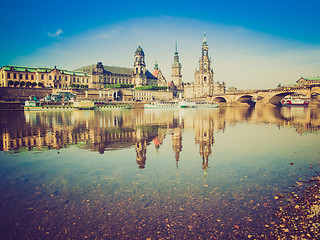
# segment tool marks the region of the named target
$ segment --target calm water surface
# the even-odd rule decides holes
[[[230,108],[213,109],[147,110],[102,110],[38,112],[4,111],[0,112],[0,216],[0,239],[224,239],[267,238],[270,224],[275,220],[273,214],[280,202],[273,198],[278,194],[288,194],[296,188],[296,182],[310,177],[319,171],[320,153],[320,112],[318,108]]]

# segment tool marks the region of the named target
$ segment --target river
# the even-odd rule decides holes
[[[318,172],[320,168],[320,108],[279,108],[262,106],[256,109],[247,107],[223,107],[215,109],[186,109],[164,110],[151,109],[73,110],[42,112],[4,111],[0,112],[0,205],[0,239],[220,239],[267,238],[271,227],[276,221],[274,213],[283,201],[276,196],[286,196],[298,188],[302,189],[308,184],[303,182]]]

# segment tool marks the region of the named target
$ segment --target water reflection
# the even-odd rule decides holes
[[[273,211],[277,207],[274,196],[287,191],[299,179],[315,171],[319,161],[318,134],[302,134],[319,131],[319,109],[309,108],[242,108],[162,110],[114,110],[35,112],[1,112],[0,171],[0,189],[2,193],[0,209],[0,233],[7,234],[8,239],[95,239],[211,239],[241,239],[250,236],[254,239],[265,238]]]
[[[35,150],[40,151],[50,149],[60,149],[73,145],[103,154],[106,151],[135,147],[136,151],[136,160],[140,169],[145,168],[147,151],[147,146],[153,144],[159,150],[167,134],[172,136],[172,149],[175,154],[177,169],[180,154],[183,149],[182,131],[193,131],[195,135],[195,144],[199,149],[199,153],[203,160],[203,168],[206,172],[208,162],[208,158],[211,154],[214,141],[214,132],[224,131],[227,125],[231,125],[243,122],[276,124],[278,126],[292,126],[300,133],[318,131],[320,127],[320,114],[318,108],[268,108],[256,109],[244,107],[240,108],[200,109],[184,109],[179,111],[161,110],[115,110],[79,111],[27,112],[1,112],[1,129],[2,140],[0,146],[0,151],[8,151]]]

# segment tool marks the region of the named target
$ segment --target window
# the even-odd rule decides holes
[[[41,75],[41,80],[45,79],[44,78],[44,75],[42,73]]]
[[[87,78],[87,82],[88,84],[88,80]]]
[[[59,76],[59,81],[61,81],[61,76]]]
[[[26,80],[28,80],[28,74],[26,74]]]
[[[19,74],[19,78],[21,81],[22,77],[22,74]]]
[[[31,76],[31,80],[34,80],[34,76],[32,74]]]
[[[14,79],[18,78],[17,77],[17,74],[15,72],[14,74]]]
[[[66,75],[65,77],[65,81],[68,81],[68,77]]]
[[[75,76],[73,79],[73,82],[75,82]]]
[[[57,76],[54,76],[54,80],[57,80]]]
[[[10,73],[7,73],[7,78],[10,79]]]
[[[49,80],[52,80],[52,78],[53,77],[49,76]]]
[[[78,84],[80,81],[78,77],[77,80]]]

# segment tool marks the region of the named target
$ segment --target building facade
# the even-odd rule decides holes
[[[204,38],[202,44],[202,53],[201,57],[199,61],[199,69],[195,69],[195,79],[194,83],[188,83],[184,84],[184,98],[204,98],[212,96],[214,94],[219,94],[224,93],[226,88],[225,83],[214,82],[214,70],[212,66],[212,62],[209,56],[209,49],[206,38],[206,36],[204,33]]]
[[[66,88],[71,87],[72,84],[90,88],[92,85],[92,81],[91,76],[83,72],[72,71],[54,68],[42,68],[28,67],[9,65],[5,65],[0,70],[0,87],[15,87],[38,88]]]
[[[300,85],[304,85],[302,86],[309,85],[307,86],[314,85],[320,84],[320,77],[305,78],[301,77],[298,81],[297,79],[297,84]]]
[[[182,82],[182,74],[181,69],[182,71],[182,66],[180,62],[179,61],[179,56],[177,48],[177,41],[176,44],[174,55],[174,61],[172,65],[172,74],[171,78],[174,85],[178,90],[182,90],[183,87]]]

